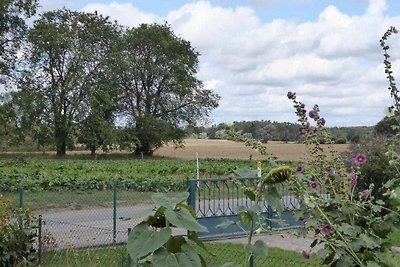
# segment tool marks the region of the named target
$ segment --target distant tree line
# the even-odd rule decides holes
[[[235,121],[233,124],[234,129],[241,132],[244,136],[258,140],[264,143],[271,141],[296,142],[301,142],[302,138],[299,133],[300,125],[295,123],[285,122],[279,122],[267,120],[263,120],[259,121]],[[381,122],[375,127],[360,126],[356,127],[332,127],[328,128],[334,142],[338,144],[353,143],[359,143],[364,138],[381,128]],[[229,138],[224,129],[226,124],[220,123],[210,127],[192,128],[187,128],[188,136],[196,138],[221,139],[227,139]],[[322,144],[326,140],[320,140]]]

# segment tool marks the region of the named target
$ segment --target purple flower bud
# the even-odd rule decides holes
[[[309,117],[313,119],[317,116],[317,113],[316,112],[312,110],[312,111],[309,112]]]
[[[319,185],[318,183],[314,182],[313,181],[310,185],[310,189],[313,191],[314,191],[318,190],[320,186]]]
[[[295,173],[298,174],[300,174],[304,172],[304,168],[301,166],[297,166],[295,169]]]
[[[332,225],[328,224],[325,224],[322,230],[323,234],[326,236],[332,235],[331,234],[333,229]]]
[[[352,188],[356,187],[357,183],[357,178],[355,174],[353,172],[351,175],[351,188],[354,189]]]
[[[287,93],[288,100],[289,99],[295,99],[296,98],[296,94],[290,91]]]
[[[304,226],[305,225],[308,223],[308,219],[306,218],[305,218],[301,220],[301,222]]]
[[[305,260],[308,260],[310,258],[310,254],[307,252],[303,250],[301,254]]]
[[[321,126],[324,126],[326,122],[324,118],[320,118],[319,122]]]

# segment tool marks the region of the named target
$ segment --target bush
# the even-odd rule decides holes
[[[373,135],[364,139],[358,144],[352,144],[347,152],[342,155],[345,161],[346,162],[350,163],[353,156],[359,153],[365,154],[368,159],[368,163],[361,168],[361,177],[358,181],[361,187],[368,188],[370,184],[373,184],[375,189],[371,194],[375,197],[381,196],[384,184],[395,177],[396,177],[396,169],[388,163],[390,159],[387,154],[387,145],[390,139],[382,135]],[[397,152],[400,152],[400,147],[397,145]]]
[[[32,227],[33,225],[33,217],[29,211],[20,209],[18,210],[10,209],[6,200],[1,195],[0,198],[0,267],[27,265],[35,260],[34,253],[35,255],[34,242],[35,234]]]

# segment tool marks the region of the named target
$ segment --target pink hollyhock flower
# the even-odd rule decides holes
[[[315,182],[312,182],[310,185],[311,190],[315,191],[319,189],[319,184]]]
[[[309,112],[309,117],[313,119],[317,116],[317,113],[316,112],[312,110],[312,111]]]
[[[333,230],[333,229],[332,225],[328,224],[325,224],[322,230],[323,234],[326,236],[332,235],[331,234]]]
[[[319,122],[321,126],[324,126],[326,122],[327,121],[323,118],[320,118]]]
[[[356,155],[352,160],[352,165],[353,167],[357,165],[361,165],[366,164],[367,160],[366,156],[363,154],[360,153]]]
[[[305,260],[311,259],[310,258],[310,254],[307,252],[303,250],[301,254]]]
[[[304,168],[301,166],[297,166],[295,169],[295,173],[298,174],[300,174],[304,172]]]

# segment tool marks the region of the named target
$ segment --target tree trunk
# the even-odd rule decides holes
[[[66,130],[62,128],[56,127],[55,132],[56,148],[57,152],[57,156],[65,156],[66,154],[66,146],[67,134]]]
[[[151,146],[149,142],[145,142],[147,143],[144,143],[140,145],[136,145],[135,152],[133,152],[137,155],[141,155],[143,152],[143,155],[152,155],[153,153],[152,148],[151,150]]]
[[[63,141],[59,142],[57,142],[57,156],[65,156],[66,154],[66,143],[64,139]]]
[[[91,146],[91,154],[93,157],[96,153],[96,147],[95,146]]]

